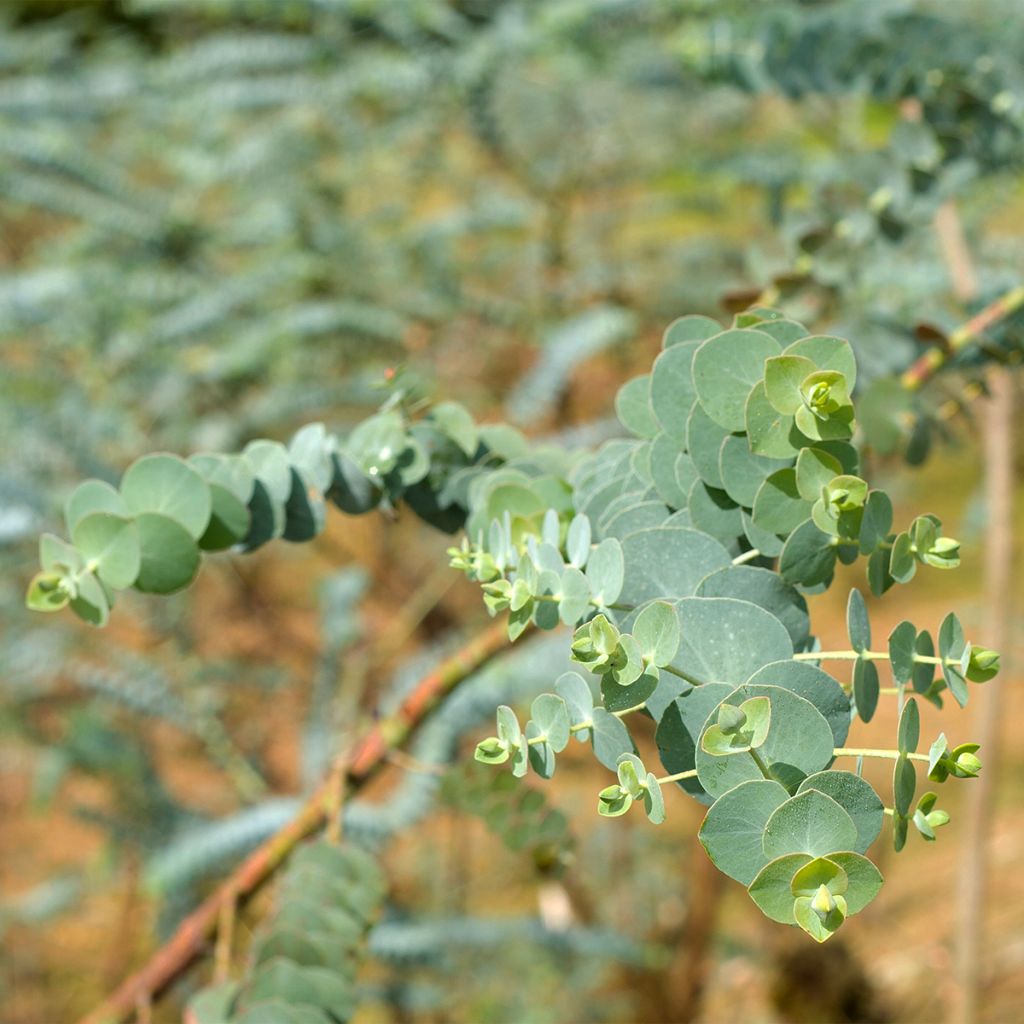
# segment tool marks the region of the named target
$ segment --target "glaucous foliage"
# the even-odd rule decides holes
[[[904,621],[876,651],[864,598],[854,588],[848,602],[849,649],[823,652],[812,635],[805,595],[829,587],[837,564],[865,559],[867,584],[878,598],[923,567],[954,568],[959,548],[932,515],[919,516],[904,530],[894,529],[891,500],[861,477],[853,392],[858,367],[848,342],[817,334],[769,309],[753,308],[725,328],[707,317],[686,316],[670,324],[650,372],[624,384],[615,405],[627,434],[586,453],[533,446],[507,425],[478,426],[463,407],[445,401],[421,415],[399,387],[380,411],[340,439],[316,423],[300,430],[288,445],[254,440],[239,455],[145,456],[127,469],[118,488],[88,480],[72,493],[65,510],[70,542],[47,534],[40,542],[42,570],[29,587],[28,605],[44,612],[66,607],[102,626],[119,589],[168,594],[192,582],[204,551],[253,549],[272,539],[309,540],[322,530],[328,500],[350,514],[406,503],[427,522],[465,537],[450,553],[452,565],[479,583],[491,614],[506,613],[512,641],[532,628],[572,627],[571,658],[579,665],[534,700],[524,726],[510,707],[498,708],[496,735],[479,742],[476,759],[549,778],[572,738],[592,744],[595,757],[617,777],[598,797],[599,813],[615,817],[639,802],[655,824],[666,817],[663,787],[674,783],[709,808],[699,836],[720,870],[742,883],[763,913],[823,941],[875,897],[883,879],[865,855],[888,815],[899,850],[911,824],[929,841],[948,818],[928,792],[914,805],[919,762],[933,782],[979,773],[976,744],[949,745],[942,735],[922,754],[917,698],[941,705],[945,691],[964,705],[969,681],[984,682],[998,670],[998,654],[969,643],[953,613],[933,636]],[[894,749],[845,747],[852,720],[871,721],[882,693],[899,701],[902,716]],[[837,758],[881,757],[895,762],[890,806],[857,772],[833,767]],[[640,761],[627,724],[631,714],[655,719],[663,777]],[[851,682],[842,684],[820,666],[830,660],[852,663]],[[881,688],[877,663],[889,661],[894,686]]]

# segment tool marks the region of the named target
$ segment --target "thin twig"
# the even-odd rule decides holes
[[[994,790],[998,780],[998,744],[1003,711],[1001,675],[981,689],[976,738],[985,753],[985,769],[968,795],[961,862],[970,865],[970,870],[962,873],[958,885],[956,964],[957,989],[951,1007],[951,1020],[972,1024],[979,1018],[979,1001],[984,963],[985,902],[988,885],[988,847],[991,831]],[[985,565],[987,642],[997,650],[1006,651],[1013,593],[1013,506],[1014,482],[1013,436],[1014,395],[1012,378],[1005,368],[995,368],[989,375],[990,398],[987,402],[984,437],[985,476],[988,519],[985,540]],[[1008,668],[1004,657],[1002,673]]]
[[[342,808],[344,801],[346,788],[348,763],[343,754],[335,760],[327,785],[326,820],[325,838],[333,845],[339,845],[342,837]]]
[[[237,901],[239,906],[273,875],[302,840],[324,826],[331,801],[331,780],[327,780],[311,797],[293,819],[250,855],[219,888],[183,921],[171,939],[159,949],[142,968],[124,981],[120,987],[83,1019],[79,1024],[119,1024],[154,998],[206,951],[226,901]],[[386,762],[388,753],[405,742],[427,714],[453,689],[509,645],[505,623],[496,623],[468,643],[420,681],[393,715],[377,723],[350,752],[347,777],[349,795],[367,782]]]
[[[234,937],[234,929],[238,902],[237,897],[225,899],[220,906],[217,925],[217,935],[214,959],[214,982],[218,984],[226,982],[229,978]]]
[[[954,356],[974,342],[978,341],[987,330],[1014,314],[1024,306],[1024,284],[1012,289],[983,309],[955,330],[949,337],[945,345],[937,345],[927,350],[900,377],[901,385],[908,390],[917,390]]]

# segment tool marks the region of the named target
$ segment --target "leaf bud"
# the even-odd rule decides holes
[[[741,708],[724,703],[720,706],[717,721],[722,732],[727,735],[733,735],[739,732],[747,722],[747,716]]]

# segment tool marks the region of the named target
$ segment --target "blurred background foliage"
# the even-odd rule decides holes
[[[31,622],[21,606],[37,534],[57,521],[65,494],[82,475],[111,478],[144,450],[230,449],[318,418],[344,429],[379,402],[387,370],[397,368],[424,393],[462,400],[482,419],[507,418],[534,434],[605,437],[617,384],[649,363],[666,323],[687,311],[720,316],[760,295],[815,327],[851,336],[867,380],[894,375],[963,318],[931,223],[941,203],[956,198],[981,283],[979,303],[1020,282],[1023,219],[1024,21],[1014,0],[942,2],[607,0],[9,0],[0,7],[0,754],[1,1016],[22,1023],[70,1019],[139,961],[234,861],[288,818],[339,747],[482,616],[473,593],[444,568],[444,541],[409,522],[335,520],[316,549],[223,560],[187,595],[159,605],[138,597],[102,639],[69,621]],[[529,699],[562,670],[556,648],[536,647],[485,672],[444,706],[387,783],[351,809],[348,826],[385,850],[393,890],[387,918],[373,934],[362,1016],[365,1021],[939,1020],[950,923],[917,903],[953,881],[941,855],[893,868],[904,880],[844,945],[796,956],[717,885],[695,840],[696,812],[679,801],[664,828],[600,825],[588,810],[597,781],[582,761],[510,815],[500,794],[485,821],[468,817],[466,787],[490,785],[461,762],[495,703]],[[896,458],[885,486],[917,510],[929,503],[976,552],[984,524],[970,412],[928,424],[954,444],[909,478]],[[1017,936],[997,957],[985,1014],[1003,1021],[1020,996],[1022,902],[1018,892],[999,909]],[[960,395],[984,354],[965,353],[924,399],[929,411]],[[1024,849],[1024,820],[1007,810],[995,829],[998,856],[1009,863]],[[809,998],[806,977],[837,957],[836,985]],[[998,334],[999,359],[1017,360],[1021,330],[1011,322]],[[920,617],[944,597],[914,584]],[[1019,757],[1009,769],[1005,800],[1024,782]],[[194,979],[158,1011],[172,1020]],[[978,592],[978,574],[965,571],[955,585]],[[822,635],[841,610],[820,606]]]

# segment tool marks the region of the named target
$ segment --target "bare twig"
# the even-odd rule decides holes
[[[171,939],[158,950],[142,968],[123,982],[120,987],[82,1020],[80,1024],[112,1024],[124,1021],[141,1006],[146,1006],[198,958],[204,954],[226,903],[237,901],[239,906],[275,873],[301,840],[323,827],[332,804],[333,782],[328,778],[290,822],[254,851],[208,899],[183,921]],[[477,636],[420,681],[393,715],[377,723],[351,751],[348,758],[347,794],[363,786],[386,762],[388,753],[402,744],[443,697],[508,645],[505,624],[497,623]]]
[[[1002,707],[1002,676],[980,688],[976,738],[985,756],[985,769],[968,795],[961,862],[969,866],[959,880],[956,962],[957,986],[950,1019],[961,1024],[973,1024],[978,1019],[984,944],[985,900],[988,883],[987,845],[990,835],[994,791],[998,778],[998,746]],[[988,520],[986,535],[985,566],[987,644],[1004,653],[1007,648],[1012,596],[1013,548],[1013,503],[1014,483],[1013,438],[1014,387],[1010,372],[1000,366],[989,374],[990,397],[986,405],[984,449]],[[1005,655],[1001,671],[1007,672]]]
[[[1024,307],[1024,284],[1009,291],[976,314],[955,330],[949,337],[946,345],[932,347],[916,360],[901,376],[901,383],[908,390],[917,390],[955,355],[972,343],[978,341],[985,331],[1006,319]]]

